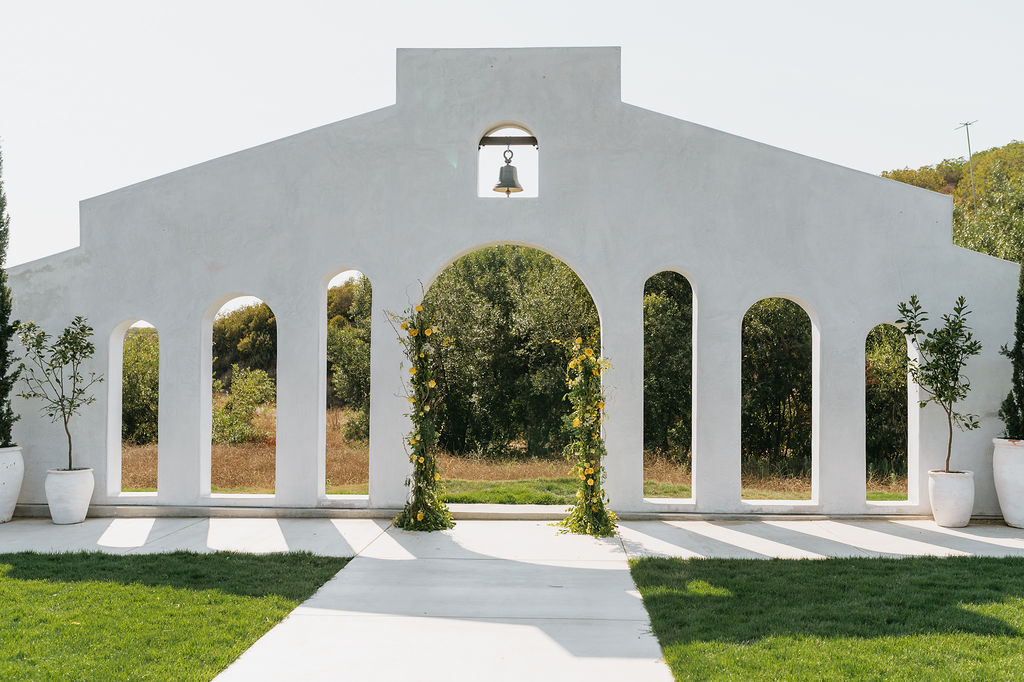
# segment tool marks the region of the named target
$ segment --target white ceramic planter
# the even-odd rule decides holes
[[[962,527],[969,524],[974,504],[974,476],[972,471],[946,472],[942,470],[931,470],[929,474],[929,497],[933,516],[936,524],[946,527]]]
[[[1024,529],[1024,440],[993,439],[994,448],[993,457],[993,472],[998,501],[1005,521],[1008,525]]]
[[[83,522],[86,517],[94,486],[93,469],[64,470],[54,469],[48,470],[44,485],[47,501],[54,524],[71,524]]]
[[[11,520],[19,496],[24,474],[24,464],[21,446],[16,446],[7,448],[0,448],[0,524]]]

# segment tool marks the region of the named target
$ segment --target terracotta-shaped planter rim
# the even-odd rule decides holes
[[[82,472],[89,471],[93,471],[93,467],[81,467],[72,469],[60,468],[48,469],[46,473],[61,474],[69,474]]]
[[[952,470],[947,472],[943,469],[938,469],[934,470],[929,470],[929,474],[957,475],[965,476],[966,475],[973,475],[974,472],[971,470]]]
[[[1024,448],[1024,439],[996,438],[992,439],[993,444],[1009,444],[1011,447]]]

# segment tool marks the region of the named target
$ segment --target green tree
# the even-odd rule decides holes
[[[3,160],[0,152],[0,447],[6,448],[14,445],[12,432],[13,424],[20,418],[12,412],[11,395],[21,372],[16,366],[16,357],[12,348],[12,341],[17,331],[18,322],[11,319],[13,301],[6,268],[6,262],[9,233],[10,217],[7,211],[7,201],[3,184]]]
[[[346,424],[346,437],[353,439],[365,439],[368,435],[368,420],[370,396],[370,335],[372,291],[368,277],[360,276],[357,280],[345,283],[352,295],[348,297],[349,308],[330,319],[328,330],[328,369],[330,384],[329,404],[351,407],[356,413]]]
[[[865,347],[865,392],[867,421],[866,430],[866,456],[869,472],[878,476],[905,475],[907,463],[907,351],[905,338],[901,330],[890,324],[881,324],[872,329],[867,337]]]
[[[686,278],[678,273],[666,271],[654,275],[646,282],[643,302],[644,308],[644,450],[661,452],[681,463],[688,463],[691,449],[692,381],[692,291]]]
[[[482,249],[460,258],[441,274],[426,293],[423,306],[450,342],[439,350],[439,406],[440,446],[454,453],[477,452],[496,456],[549,454],[560,451],[567,441],[561,421],[566,349],[550,340],[586,337],[599,325],[595,306],[583,283],[565,264],[537,250],[518,246],[499,246]]]
[[[138,445],[156,442],[158,436],[159,372],[159,344],[157,331],[153,328],[130,328],[125,336],[123,350],[122,385],[122,441]]]
[[[989,171],[985,191],[979,194],[977,212],[968,204],[957,204],[954,208],[954,243],[963,247],[1015,262],[1024,262],[1024,173],[1013,174],[1000,165],[996,165]]]
[[[230,383],[232,366],[236,364],[249,369],[260,369],[272,378],[276,377],[276,345],[277,339],[276,320],[269,306],[263,302],[244,306],[218,317],[213,324],[213,364],[214,376],[226,384]]]
[[[805,475],[811,471],[811,432],[812,348],[811,325],[808,315],[798,304],[782,298],[769,298],[755,303],[744,316],[742,331],[742,441],[744,470],[771,475]]]
[[[213,409],[212,440],[217,443],[238,443],[269,438],[269,434],[259,431],[253,421],[259,409],[276,399],[276,388],[274,380],[263,370],[244,368],[236,364],[231,367],[232,378],[229,396],[223,403]]]

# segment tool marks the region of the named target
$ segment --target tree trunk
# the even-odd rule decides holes
[[[68,470],[71,470],[73,468],[72,459],[72,441],[70,432],[68,426],[68,422],[69,420],[66,416],[63,421],[64,427],[68,442]]]

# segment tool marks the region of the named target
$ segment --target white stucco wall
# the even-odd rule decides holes
[[[820,161],[625,104],[621,100],[618,48],[539,49],[399,50],[396,105],[171,173],[81,202],[81,247],[11,269],[16,315],[58,330],[75,314],[85,314],[97,332],[97,369],[116,379],[121,362],[120,339],[127,322],[147,319],[160,333],[159,494],[144,499],[120,494],[119,382],[111,380],[75,425],[78,462],[97,468],[95,503],[400,506],[405,498],[403,356],[383,311],[402,311],[454,259],[483,245],[514,242],[543,249],[572,266],[589,288],[601,317],[604,351],[615,367],[608,373],[608,490],[616,510],[926,512],[926,470],[942,463],[945,426],[938,409],[911,410],[911,501],[884,505],[864,502],[864,341],[872,326],[895,319],[896,303],[917,292],[930,311],[948,310],[957,294],[967,296],[984,353],[967,368],[974,387],[965,407],[983,416],[981,430],[955,436],[954,465],[977,472],[976,514],[999,513],[991,478],[991,439],[1002,429],[995,412],[1010,383],[1008,365],[996,349],[1010,339],[1017,265],[952,246],[951,198]],[[784,295],[804,305],[815,327],[814,500],[802,503],[751,503],[740,500],[740,331],[743,314],[757,299]],[[237,294],[258,295],[277,315],[278,375],[277,496],[259,500],[209,495],[211,321],[222,303]],[[684,503],[656,503],[642,499],[643,287],[648,276],[667,268],[687,275],[695,296],[694,421],[694,500]],[[373,283],[370,500],[344,503],[324,496],[325,301],[330,277],[343,269],[360,269]],[[539,138],[542,185],[538,197],[495,201],[477,197],[477,141],[502,121],[523,124]],[[17,401],[16,437],[25,448],[27,472],[21,502],[42,502],[44,470],[61,464],[63,429],[37,417],[36,406]]]

